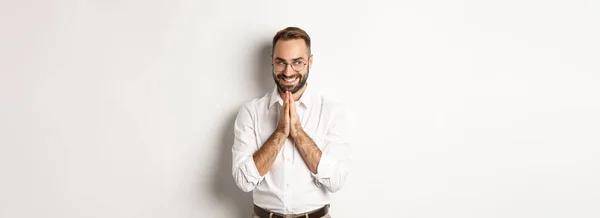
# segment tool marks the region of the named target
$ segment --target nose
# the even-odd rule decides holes
[[[291,65],[289,64],[287,65],[286,66],[286,67],[283,72],[285,74],[283,75],[290,76],[291,76],[295,74],[295,71],[293,70]]]

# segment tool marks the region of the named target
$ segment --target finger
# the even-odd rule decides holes
[[[296,115],[296,111],[295,102],[293,98],[291,96],[290,98],[290,116],[294,116]]]
[[[287,108],[288,106],[287,101],[284,97],[283,102],[283,107],[281,113],[283,114],[287,113]]]
[[[289,117],[290,104],[289,103],[289,93],[290,92],[286,91],[286,98],[285,102],[286,106],[285,111],[286,115]]]
[[[288,103],[287,98],[287,93],[286,91],[286,95],[284,99],[283,100],[285,106],[289,105],[286,103]]]
[[[293,109],[294,104],[292,95],[289,91],[288,94],[288,101],[290,102],[288,102],[290,106],[290,118],[292,117],[293,113],[293,111],[295,111],[294,107]]]

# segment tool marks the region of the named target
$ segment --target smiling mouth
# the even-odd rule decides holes
[[[298,77],[292,77],[288,78],[280,77],[280,80],[284,83],[282,84],[289,85],[294,84],[298,79]]]

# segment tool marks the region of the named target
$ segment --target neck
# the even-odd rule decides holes
[[[294,101],[298,101],[301,97],[305,90],[307,86],[307,84],[305,84],[302,88],[295,93],[292,94],[292,96],[294,99]],[[280,91],[278,91],[281,98],[285,100],[285,93]]]

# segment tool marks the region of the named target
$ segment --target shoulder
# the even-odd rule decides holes
[[[251,99],[244,102],[243,102],[238,111],[238,117],[242,115],[247,115],[252,117],[259,111],[261,107],[264,107],[268,105],[270,99],[269,94],[270,93],[267,93],[262,96]]]
[[[327,114],[333,115],[335,114],[344,113],[347,111],[347,107],[345,105],[342,101],[328,95],[319,93],[320,94],[316,94],[316,96],[319,100],[321,103],[322,111]]]
[[[330,125],[335,125],[345,123],[349,121],[350,117],[350,112],[349,108],[346,103],[340,99],[334,97],[330,95],[320,93],[315,95],[318,100],[319,100],[321,108],[320,107],[322,119],[325,119],[326,123]]]
[[[338,98],[322,94],[320,94],[318,98],[320,99],[321,103],[321,111],[322,119],[324,119],[326,126],[328,130],[327,130],[346,137],[350,140],[348,134],[353,131],[353,127],[354,119],[351,109],[346,102]]]

